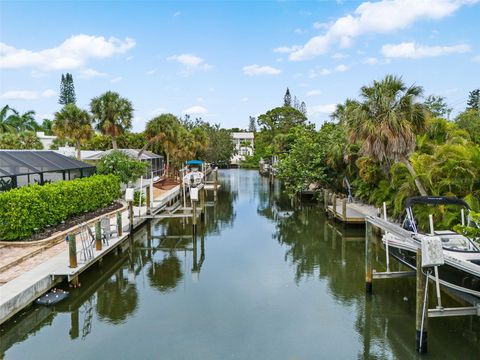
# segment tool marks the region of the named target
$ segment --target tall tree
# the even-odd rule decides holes
[[[160,143],[165,153],[166,157],[167,173],[170,165],[170,158],[178,146],[180,146],[179,141],[180,132],[183,127],[179,119],[174,114],[163,114],[148,121],[145,131],[145,136],[148,142],[146,146],[139,152],[139,157],[147,147],[154,142]]]
[[[299,111],[305,116],[307,116],[307,109],[306,105],[304,101],[302,101],[300,105]]]
[[[63,139],[68,138],[74,140],[77,152],[77,159],[81,159],[81,142],[88,139],[93,135],[93,131],[90,117],[87,111],[80,109],[74,104],[66,104],[59,112],[55,113],[55,118],[53,122],[53,131],[59,138]]]
[[[119,135],[132,127],[133,107],[131,102],[127,99],[121,97],[117,92],[108,91],[107,92],[98,97],[92,98],[90,105],[91,112],[93,116],[93,120],[97,122],[96,127],[102,134],[112,136],[112,148],[117,150],[117,142],[116,140]]]
[[[284,107],[291,107],[292,103],[291,95],[288,87],[287,86],[286,92],[284,96]]]
[[[361,96],[362,102],[350,102],[348,106],[352,108],[343,111],[351,116],[346,117],[347,132],[352,142],[359,142],[361,146],[361,151],[364,155],[382,163],[390,164],[395,161],[400,161],[405,165],[415,181],[416,186],[421,195],[427,196],[426,191],[409,160],[410,154],[414,151],[416,144],[416,135],[423,131],[425,127],[426,113],[424,105],[416,101],[422,94],[422,88],[414,85],[407,87],[401,78],[392,75],[388,75],[380,81],[374,81],[372,85],[361,87]]]
[[[469,93],[469,97],[467,103],[467,109],[473,109],[479,111],[480,111],[480,89],[475,89]]]
[[[61,78],[59,99],[58,101],[60,105],[75,104],[76,100],[75,89],[72,75],[70,73],[66,73],[66,75],[62,74]]]
[[[295,96],[294,95],[293,106],[296,110],[300,110],[300,103],[297,97]]]
[[[9,133],[15,131],[14,127],[9,120],[10,118],[8,114],[11,109],[8,105],[5,105],[0,111],[0,134],[5,133]]]
[[[429,110],[432,115],[436,117],[440,117],[448,119],[453,109],[449,107],[445,100],[445,97],[442,96],[430,95],[425,99],[424,103],[427,109],[428,110]]]
[[[40,126],[42,131],[47,135],[52,135],[53,133],[53,128],[52,130],[53,125],[53,121],[49,119],[43,119],[41,126]]]
[[[256,118],[252,116],[249,116],[249,122],[248,131],[251,132],[256,132]]]
[[[15,128],[16,132],[31,131],[36,131],[39,127],[39,126],[35,119],[35,111],[31,110],[21,114],[14,109],[10,108],[12,114],[8,118],[8,123]]]

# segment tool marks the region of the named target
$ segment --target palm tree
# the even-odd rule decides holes
[[[91,138],[93,131],[90,117],[87,111],[80,109],[74,104],[66,104],[59,112],[55,113],[55,118],[53,124],[53,130],[56,135],[63,139],[68,138],[75,140],[77,153],[77,159],[80,160],[81,156],[80,146],[82,141]]]
[[[40,127],[36,121],[34,116],[36,112],[31,110],[21,114],[14,109],[11,108],[9,109],[14,113],[8,117],[8,123],[15,128],[17,132],[30,131],[35,131]]]
[[[9,117],[8,113],[11,108],[7,105],[5,105],[0,111],[0,133],[9,133],[14,131],[15,130],[14,126],[12,126],[9,120],[11,115]]]
[[[117,144],[116,137],[132,127],[133,109],[132,103],[128,99],[120,97],[119,93],[108,91],[107,92],[98,97],[92,99],[90,104],[91,112],[93,116],[93,120],[97,122],[96,127],[102,134],[112,136],[112,148],[117,150]]]
[[[423,104],[416,102],[417,98],[423,94],[423,88],[414,85],[407,87],[401,78],[388,74],[383,80],[374,82],[371,86],[365,86],[361,88],[361,102],[350,101],[343,109],[337,109],[338,114],[345,123],[350,140],[361,144],[360,153],[389,166],[392,162],[398,161],[404,164],[414,179],[417,188],[421,195],[427,196],[426,191],[408,158],[414,150],[416,145],[416,135],[424,131],[426,120],[426,111]]]
[[[158,141],[161,145],[166,155],[167,175],[170,162],[170,157],[180,145],[180,134],[182,127],[180,120],[175,116],[171,114],[163,114],[150,120],[146,125],[145,136],[148,142],[140,152],[138,156],[140,157],[144,150],[151,144]]]

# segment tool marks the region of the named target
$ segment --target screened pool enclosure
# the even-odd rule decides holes
[[[0,150],[0,191],[5,191],[14,188],[34,184],[43,184],[63,180],[71,180],[77,178],[90,176],[94,174],[96,166],[64,156],[53,151],[31,150]]]

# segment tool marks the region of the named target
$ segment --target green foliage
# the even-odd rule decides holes
[[[91,119],[87,111],[80,109],[73,103],[67,103],[60,111],[55,113],[55,119],[53,125],[53,130],[58,137],[63,139],[68,138],[74,141],[77,149],[77,159],[80,159],[81,142],[89,138],[93,135],[93,131],[91,123]]]
[[[64,74],[66,75],[62,74],[61,79],[60,89],[60,93],[58,102],[60,105],[75,104],[76,100],[75,89],[72,75],[69,73]]]
[[[459,224],[455,225],[453,228],[454,231],[476,241],[480,244],[480,227],[476,226],[476,224],[480,224],[480,213],[478,213],[471,211],[470,216],[474,224],[471,223],[467,225],[463,225]]]
[[[292,105],[292,101],[290,92],[288,87],[287,86],[286,92],[284,96],[284,107],[291,107]]]
[[[459,128],[464,130],[468,132],[473,142],[480,145],[480,111],[475,109],[468,109],[461,113],[456,117],[455,121]]]
[[[121,182],[127,184],[130,182],[136,181],[140,176],[144,175],[148,168],[148,164],[135,159],[126,154],[120,150],[114,150],[101,158],[97,165],[97,174],[112,174],[117,176]]]
[[[475,89],[469,93],[469,97],[467,103],[467,110],[471,109],[475,110],[480,111],[480,89]]]
[[[14,240],[23,239],[49,226],[53,226],[62,222],[75,215],[96,210],[112,203],[120,194],[120,183],[117,177],[113,176],[94,175],[95,176],[67,181],[61,181],[49,184],[27,186],[0,193],[0,239],[7,240]]]
[[[442,96],[430,95],[425,99],[424,104],[429,112],[435,117],[438,117],[449,118],[451,113],[453,109],[449,107],[445,100],[445,97]]]
[[[141,202],[140,206],[146,205],[145,204],[145,202],[146,198],[144,193],[137,190],[134,193],[134,199],[133,204],[136,206],[140,205],[139,204],[139,202]]]
[[[44,148],[38,137],[34,132],[29,131],[25,131],[20,133],[8,133],[0,134],[0,149],[20,149],[24,150],[31,149],[40,150]]]
[[[299,126],[291,130],[294,140],[289,153],[281,157],[278,167],[278,177],[282,180],[289,195],[293,196],[299,192],[306,189],[311,183],[321,184],[325,182],[326,178],[325,155],[325,149],[318,143],[315,131]]]
[[[117,144],[116,140],[118,136],[131,128],[133,115],[133,107],[131,102],[127,99],[121,97],[117,92],[108,91],[100,96],[92,99],[90,103],[90,109],[92,114],[93,120],[97,122],[96,127],[102,134],[112,136],[112,148],[117,150]]]
[[[232,140],[230,131],[220,128],[221,127],[217,124],[208,126],[206,130],[208,141],[208,146],[205,151],[205,160],[209,162],[218,164],[221,163],[230,163],[230,158],[234,155],[235,151],[235,146]]]

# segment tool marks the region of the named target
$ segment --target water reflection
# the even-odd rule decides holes
[[[68,354],[67,358],[96,358],[100,353],[107,358],[193,358],[197,359],[252,358],[288,358],[309,359],[318,358],[407,359],[416,358],[414,346],[415,288],[413,279],[400,279],[374,282],[374,295],[366,298],[364,288],[364,229],[360,227],[343,227],[326,219],[321,208],[314,202],[295,205],[283,194],[279,182],[271,186],[254,171],[234,171],[221,172],[222,185],[218,194],[218,203],[213,203],[213,193],[207,197],[205,224],[199,225],[197,237],[193,236],[189,219],[179,218],[152,222],[138,230],[125,252],[106,258],[101,266],[86,273],[82,278],[82,287],[74,290],[68,300],[53,308],[33,307],[1,329],[0,354],[14,358],[45,358],[51,355]],[[476,317],[465,318],[435,319],[430,322],[428,358],[449,358],[476,359],[480,351],[480,323]],[[375,270],[382,271],[386,268],[381,242],[376,242],[373,249]],[[400,265],[391,261],[392,270],[400,270]],[[445,298],[445,305],[455,304],[454,300]]]

